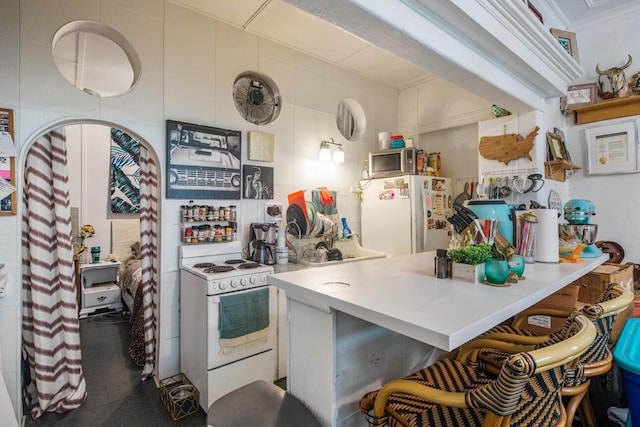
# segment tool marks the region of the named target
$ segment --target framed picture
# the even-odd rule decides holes
[[[167,120],[167,199],[240,199],[241,189],[241,172],[240,168],[241,150],[241,132],[237,131]]]
[[[634,94],[639,95],[640,95],[640,72],[636,72],[638,73],[633,74],[631,78],[630,77],[629,87]]]
[[[249,160],[272,162],[274,161],[274,135],[260,132],[248,132],[247,138],[248,146],[248,152],[247,156]]]
[[[111,213],[126,214],[130,214],[139,213],[140,205],[139,197],[140,195],[140,147],[139,142],[122,130],[115,128],[111,128],[110,153],[110,179],[111,191],[110,196]]]
[[[640,172],[638,158],[636,121],[630,121],[621,123],[586,129],[585,134],[587,146],[587,174],[592,175],[635,173]]]
[[[564,147],[565,153],[565,159],[570,162],[572,162],[572,160],[569,152],[567,148],[565,136],[564,132],[560,129],[556,127],[554,127],[554,132],[562,142],[562,146]]]
[[[579,63],[579,59],[577,46],[576,35],[575,33],[553,28],[551,28],[550,31],[553,36],[557,39],[560,44],[575,61]]]
[[[17,207],[16,202],[15,173],[16,175],[15,162],[15,157],[13,155],[5,157],[0,156],[0,216],[5,216],[16,215],[16,211]],[[0,137],[2,144],[13,144],[14,137],[13,120],[13,110],[10,109],[0,108]],[[7,151],[3,148],[3,152],[8,151],[15,151],[7,145]]]
[[[558,134],[550,132],[546,132],[546,136],[548,147],[548,157],[550,161],[563,160],[569,160],[567,154],[566,148],[563,139]]]
[[[597,83],[582,84],[569,86],[567,90],[567,96],[562,98],[560,102],[560,108],[562,111],[584,105],[587,105],[595,103],[597,98]]]
[[[543,18],[541,14],[535,6],[529,1],[527,1],[527,5],[529,9],[540,22],[540,23],[544,23]]]
[[[270,167],[259,166],[255,165],[243,165],[243,179],[244,185],[243,194],[243,198],[248,199],[273,199],[274,177],[274,169]]]

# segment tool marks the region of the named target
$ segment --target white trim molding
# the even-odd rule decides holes
[[[284,0],[295,6],[332,23],[369,42],[481,97],[515,112],[532,109],[543,109],[546,98],[563,96],[568,84],[584,74],[582,67],[568,55],[555,39],[522,2],[498,0],[451,0],[445,1],[411,0]]]

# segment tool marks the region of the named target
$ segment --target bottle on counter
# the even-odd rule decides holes
[[[436,249],[436,257],[434,258],[435,276],[437,278],[448,278],[447,251],[446,249]]]
[[[341,219],[343,227],[343,231],[342,236],[344,239],[350,239],[352,236],[352,231],[349,227],[347,223],[347,221],[345,217],[342,217]]]

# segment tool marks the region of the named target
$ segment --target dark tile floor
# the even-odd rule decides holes
[[[189,426],[200,427],[205,425],[206,414],[202,409],[178,421],[173,422],[160,399],[160,391],[153,380],[140,381],[140,369],[133,364],[128,354],[129,337],[130,333],[129,317],[120,313],[97,314],[81,321],[81,336],[83,367],[87,389],[87,399],[80,408],[65,414],[46,413],[36,420],[32,419],[27,409],[23,409],[26,416],[25,426],[88,427],[110,426],[115,427],[174,426],[178,427]]]

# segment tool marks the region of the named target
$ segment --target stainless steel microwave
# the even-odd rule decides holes
[[[406,148],[392,149],[373,153],[369,153],[369,173],[371,178],[379,178],[390,177],[408,174],[415,174],[415,162],[416,150],[411,146]]]

